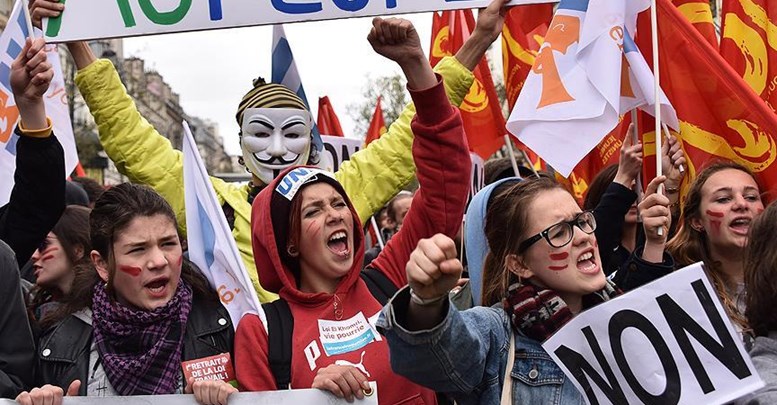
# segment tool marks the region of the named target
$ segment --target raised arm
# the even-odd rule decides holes
[[[64,152],[58,140],[52,134],[51,122],[47,119],[42,95],[47,91],[53,75],[52,65],[47,60],[43,39],[38,39],[33,42],[28,39],[22,51],[12,65],[10,81],[21,120],[15,131],[18,136],[14,186],[8,204],[0,209],[0,239],[5,240],[15,253],[19,266],[23,265],[30,257],[40,242],[57,222],[65,207],[65,183]]]
[[[363,223],[415,178],[416,169],[411,152],[413,141],[413,132],[411,128],[411,121],[415,114],[415,104],[410,104],[403,111],[397,120],[388,128],[388,132],[362,150],[351,156],[350,160],[342,164],[336,176],[348,194]],[[445,57],[434,67],[434,71],[442,77],[448,99],[453,106],[460,106],[474,82],[472,71],[480,61],[489,47],[498,37],[501,32],[504,21],[506,0],[494,0],[489,7],[479,13],[476,27],[473,33],[454,57]]]
[[[447,102],[440,79],[436,77],[427,63],[415,30],[409,22],[395,19],[383,20],[376,18],[369,39],[376,51],[399,64],[408,77],[408,87],[417,108],[417,114],[412,126],[415,137],[413,152],[420,188],[416,194],[401,231],[393,238],[372,265],[381,270],[399,287],[406,285],[405,265],[409,256],[420,239],[440,233],[453,237],[460,227],[469,190],[471,162],[461,119],[458,111]],[[400,46],[395,46],[391,39],[399,41]]]

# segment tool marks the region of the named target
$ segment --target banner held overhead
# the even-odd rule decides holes
[[[68,0],[65,12],[59,18],[49,19],[45,22],[45,35],[47,42],[60,42],[146,35],[284,23],[424,12],[453,9],[486,7],[491,0],[435,0],[413,1],[385,0],[273,0],[269,1],[237,0]],[[512,5],[556,2],[553,0],[512,0],[507,4]]]

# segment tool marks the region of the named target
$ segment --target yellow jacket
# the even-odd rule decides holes
[[[141,116],[110,61],[101,59],[78,71],[76,83],[97,124],[101,143],[107,154],[119,170],[133,182],[150,186],[162,195],[173,207],[181,232],[185,234],[185,218],[182,153],[171,146],[170,142]],[[349,161],[343,163],[335,174],[352,201],[363,223],[415,177],[415,168],[411,153],[413,137],[410,123],[416,111],[411,103],[383,136],[352,156]],[[250,219],[252,206],[247,202],[249,186],[228,183],[212,176],[211,180],[221,206],[226,202],[234,209],[235,217],[233,236],[261,302],[273,301],[278,296],[264,290],[259,282],[252,252]],[[473,74],[453,57],[447,57],[438,64],[435,71],[443,76],[447,94],[453,105],[460,105],[473,83]]]

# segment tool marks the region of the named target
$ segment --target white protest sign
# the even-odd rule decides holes
[[[487,7],[491,0],[261,0],[75,0],[67,0],[66,10],[61,17],[48,20],[45,24],[46,41],[53,42],[146,35],[175,32],[192,31],[293,22],[324,20],[383,15],[412,13],[454,9]],[[556,2],[554,0],[511,0],[510,5]]]
[[[355,404],[362,405],[378,405],[377,385],[373,382],[371,395],[367,396],[363,400],[355,399],[350,404],[344,399],[338,398],[326,391],[315,389],[303,389],[242,393],[236,393],[229,396],[228,405],[316,405],[320,404],[337,405]],[[192,395],[156,395],[153,396],[78,397],[64,397],[62,405],[199,405]],[[0,399],[0,405],[18,405],[17,401],[6,399]]]
[[[763,384],[742,344],[742,338],[733,328],[705,274],[701,264],[697,263],[685,268],[578,315],[545,343],[543,347],[583,394],[589,404],[723,404],[761,388]]]
[[[324,146],[320,167],[331,172],[337,172],[343,162],[349,160],[352,155],[359,151],[362,147],[362,141],[358,139],[345,138],[337,136],[321,135]]]

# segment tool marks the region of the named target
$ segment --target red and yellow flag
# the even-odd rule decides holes
[[[718,43],[715,26],[709,0],[673,0],[672,2],[677,8],[693,25],[705,39],[708,43],[716,49],[718,48]]]
[[[379,95],[376,105],[374,113],[370,123],[370,125],[365,138],[364,146],[366,147],[368,144],[377,139],[387,132],[387,128],[385,122],[383,112],[381,105],[381,98]]]
[[[317,125],[321,134],[334,136],[345,137],[339,120],[327,95],[319,98],[318,116]]]
[[[553,4],[534,4],[517,6],[510,8],[506,15],[502,33],[502,45],[503,67],[507,101],[510,111],[514,106],[515,102],[533,65],[534,61],[546,34],[549,24],[553,17]],[[511,137],[516,146],[525,152],[530,164],[537,170],[546,170],[545,162],[535,153],[515,138]]]
[[[505,120],[498,100],[488,64],[485,56],[474,70],[475,81],[460,107],[462,118],[469,143],[470,149],[484,159],[488,159],[492,154],[504,144],[505,126]],[[443,57],[455,54],[469,37],[475,26],[475,20],[471,10],[456,10],[433,14],[432,39],[430,61],[434,67]]]
[[[723,0],[723,22],[720,54],[761,98],[775,111],[777,106],[777,1],[771,0]]]
[[[767,190],[774,190],[777,185],[777,116],[752,90],[740,76],[688,21],[669,0],[658,0],[660,70],[661,86],[676,109],[681,129],[678,135],[689,162],[687,169],[690,175],[686,177],[681,191],[683,196],[696,173],[712,160],[721,159],[736,161],[752,169],[761,179]],[[641,114],[639,126],[643,135],[646,166],[655,162],[655,137],[653,119]],[[643,13],[638,20],[638,44],[647,61],[652,61],[650,13]]]

